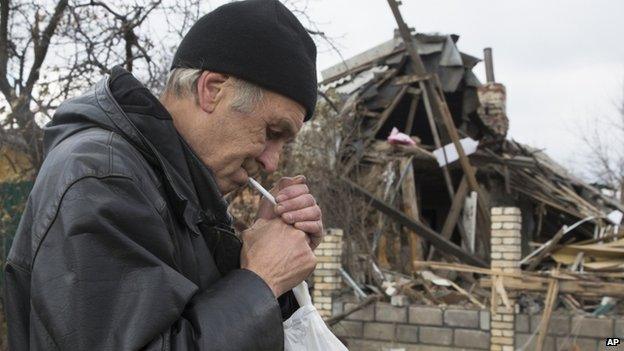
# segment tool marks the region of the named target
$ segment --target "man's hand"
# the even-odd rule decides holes
[[[310,247],[314,250],[321,242],[324,234],[322,220],[322,213],[314,198],[310,193],[304,176],[300,175],[293,178],[289,177],[284,177],[279,180],[274,188],[270,190],[271,194],[276,198],[277,205],[273,206],[268,200],[263,198],[259,206],[258,218],[270,220],[279,216],[286,223],[291,224],[296,228],[308,234],[310,241]]]
[[[307,277],[314,269],[316,265],[316,259],[309,245],[307,236],[303,231],[296,229],[291,225],[284,223],[279,217],[269,220],[259,219],[248,229],[242,233],[243,246],[241,253],[241,268],[251,270],[263,279],[269,286],[276,297],[293,288]]]

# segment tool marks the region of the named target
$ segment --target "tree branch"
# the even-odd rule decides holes
[[[56,6],[50,21],[44,30],[41,37],[41,41],[34,49],[34,60],[30,70],[29,76],[25,85],[24,94],[30,95],[35,82],[37,81],[40,75],[40,69],[47,54],[50,42],[51,39],[60,21],[62,15],[66,8],[67,8],[68,0],[60,0]]]
[[[9,101],[14,94],[7,78],[8,52],[8,34],[9,0],[0,0],[0,90],[4,95],[6,100]]]

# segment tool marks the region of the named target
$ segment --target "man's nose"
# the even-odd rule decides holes
[[[280,156],[278,150],[270,150],[273,149],[269,147],[258,157],[257,161],[261,164],[264,171],[268,173],[272,173],[276,171],[278,167],[279,159]]]

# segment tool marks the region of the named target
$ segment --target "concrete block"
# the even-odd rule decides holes
[[[566,315],[559,315],[553,314],[550,319],[549,326],[548,335],[568,335],[570,331],[570,317]],[[531,333],[538,329],[541,319],[542,315],[535,315],[531,317]]]
[[[393,341],[395,338],[395,325],[390,323],[384,323],[370,322],[364,324],[364,338],[368,339]]]
[[[428,327],[419,327],[419,339],[421,343],[439,345],[451,345],[453,341],[453,330],[448,328]]]
[[[344,310],[344,302],[339,299],[334,299],[332,302],[332,313],[333,315],[337,315],[343,312]]]
[[[446,325],[457,327],[475,328],[479,328],[480,319],[478,311],[474,310],[447,309],[444,313],[444,321]]]
[[[418,326],[400,324],[396,326],[396,337],[397,341],[401,342],[416,343],[418,342]]]
[[[518,314],[516,315],[515,316],[515,330],[516,332],[527,333],[530,331],[530,327],[529,316],[525,314]]]
[[[396,307],[404,307],[408,305],[409,305],[409,298],[405,295],[395,295],[391,297],[391,305],[395,306]]]
[[[387,342],[383,341],[378,341],[366,340],[354,338],[348,338],[345,345],[349,350],[366,351],[382,351],[384,346],[388,344]]]
[[[374,305],[371,304],[355,312],[348,316],[347,315],[347,319],[351,320],[372,321],[374,320],[374,311],[375,313]],[[346,303],[344,307],[345,310],[349,310],[357,305],[354,303]]]
[[[490,344],[490,337],[489,333],[482,331],[477,330],[461,329],[455,329],[454,336],[454,346],[482,349],[488,349]]]
[[[480,324],[480,329],[485,330],[490,330],[490,317],[491,319],[490,312],[488,311],[481,311],[479,312]]]
[[[440,326],[443,324],[442,311],[441,309],[433,307],[415,306],[409,306],[409,324],[428,325],[435,325]]]
[[[572,318],[572,328],[579,331],[577,335],[581,336],[598,337],[605,338],[614,336],[614,323],[612,319],[602,318],[591,318],[578,316]]]
[[[357,321],[350,321],[344,320],[331,327],[333,333],[338,336],[344,337],[348,337],[361,338],[363,335],[363,322]]]
[[[619,319],[615,321],[615,332],[614,337],[624,338],[624,321],[623,319]]]
[[[516,349],[521,350],[533,350],[537,347],[535,345],[537,340],[537,336],[533,337],[533,338],[526,348],[521,348],[527,343],[531,336],[531,334],[521,333],[516,333],[515,338],[515,345]],[[544,342],[544,346],[543,351],[556,351],[555,345],[555,341],[554,337],[547,336]]]
[[[390,304],[386,303],[376,303],[376,320],[382,322],[392,322],[407,323],[407,307],[396,307]]]
[[[604,340],[600,340],[600,342],[596,339],[577,337],[578,338],[573,337],[557,337],[557,350],[571,350],[576,349],[572,347],[576,346],[581,350],[598,350],[599,344],[604,344]]]

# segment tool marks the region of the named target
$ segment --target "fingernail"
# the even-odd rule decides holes
[[[306,181],[306,177],[303,175],[298,175],[296,178],[299,180],[306,182],[304,181]]]
[[[292,223],[292,219],[293,220],[291,215],[287,214],[286,215],[285,213],[284,218],[287,223]]]
[[[276,211],[279,213],[283,211],[284,210],[284,206],[283,205],[279,205],[276,207]]]
[[[280,202],[286,199],[286,196],[284,195],[277,195],[279,196],[275,197],[276,202]]]

